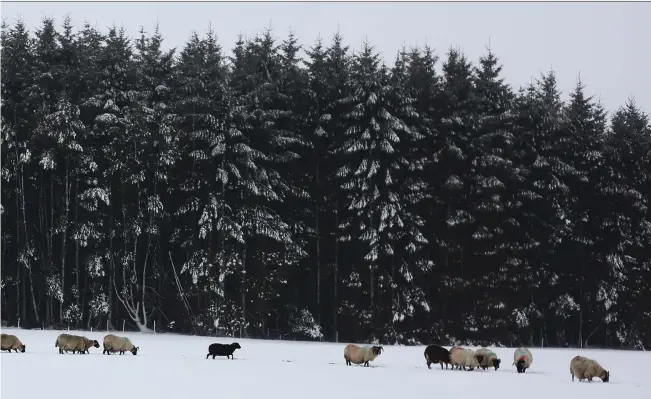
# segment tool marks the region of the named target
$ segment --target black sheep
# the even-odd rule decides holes
[[[211,354],[214,360],[216,356],[227,356],[227,358],[232,357],[233,360],[234,358],[233,352],[237,349],[241,349],[241,346],[236,342],[229,345],[214,343],[209,346],[209,352],[206,357],[207,360]]]
[[[446,349],[438,345],[430,345],[425,348],[424,354],[427,364],[428,368],[431,368],[431,363],[438,363],[441,365],[441,369],[443,369],[443,365],[445,362],[445,368],[447,369],[449,364],[451,364],[450,356],[450,352]]]

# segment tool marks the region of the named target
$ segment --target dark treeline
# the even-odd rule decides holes
[[[577,83],[567,102],[561,101],[553,71],[517,91],[504,84],[498,57],[489,50],[476,64],[454,49],[440,59],[429,48],[405,49],[387,67],[369,44],[353,53],[340,36],[306,47],[307,59],[300,59],[301,48],[293,34],[279,42],[267,31],[252,39],[240,38],[231,52],[222,49],[213,32],[192,36],[181,51],[165,51],[161,34],[141,32],[133,39],[116,27],[103,34],[88,25],[77,31],[67,19],[60,28],[49,19],[31,33],[22,23],[2,26],[2,319],[6,324],[32,327],[121,328],[122,319],[135,328],[206,334],[231,334],[255,337],[283,336],[391,343],[465,342],[565,346],[651,347],[651,130],[648,116],[631,101],[610,115]]]

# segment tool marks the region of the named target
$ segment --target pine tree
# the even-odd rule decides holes
[[[117,298],[118,309],[127,310],[123,302],[128,289],[124,284],[126,268],[134,266],[133,245],[129,235],[133,225],[128,209],[130,199],[126,197],[130,170],[134,163],[130,153],[133,147],[130,134],[128,115],[134,102],[135,76],[133,69],[131,44],[123,29],[111,27],[104,41],[104,45],[96,56],[98,74],[97,78],[98,87],[93,89],[93,95],[85,101],[86,115],[94,118],[89,140],[93,142],[96,152],[89,166],[87,182],[78,192],[82,224],[76,234],[80,247],[88,245],[86,261],[87,274],[90,278],[86,286],[91,290],[93,299],[88,305],[91,316],[99,316],[106,310],[107,316],[111,315],[114,304],[113,295]],[[82,41],[96,46],[101,41],[93,30],[86,28]],[[102,269],[103,259],[108,266]],[[108,286],[104,277],[108,274]]]
[[[480,325],[481,331],[493,331],[493,337],[507,338],[511,315],[507,307],[509,290],[503,286],[512,278],[506,265],[517,259],[519,226],[515,218],[508,216],[518,211],[521,204],[514,189],[523,178],[514,167],[512,150],[515,142],[513,131],[514,118],[512,111],[513,94],[500,75],[502,68],[493,52],[489,50],[488,54],[479,60],[479,67],[475,68],[474,93],[476,103],[477,123],[473,128],[472,152],[470,154],[470,177],[473,182],[468,199],[471,204],[472,224],[472,238],[469,249],[474,263],[481,269],[483,288],[477,298],[475,314],[484,321]]]
[[[174,240],[187,255],[182,259],[183,265],[179,272],[190,274],[191,278],[188,282],[196,291],[199,320],[190,320],[194,328],[212,329],[216,319],[220,329],[226,327],[223,322],[227,317],[222,313],[227,309],[224,283],[227,276],[233,273],[231,265],[235,255],[226,237],[233,228],[226,217],[226,186],[228,182],[228,169],[234,167],[226,157],[220,156],[229,137],[230,95],[227,86],[227,69],[224,56],[213,31],[209,30],[203,39],[194,33],[181,53],[177,71],[178,75],[175,106],[176,126],[179,135],[180,155],[176,170],[178,192],[180,196],[176,211]]]
[[[646,332],[651,324],[649,301],[651,297],[651,265],[647,255],[651,244],[651,216],[649,200],[651,182],[649,178],[651,167],[651,128],[648,115],[641,111],[631,99],[612,116],[611,128],[612,132],[607,139],[607,185],[604,190],[612,204],[605,209],[610,211],[611,219],[605,227],[611,234],[613,252],[607,259],[610,266],[618,269],[625,279],[623,283],[619,277],[616,284],[617,302],[613,303],[608,316],[611,322],[620,322],[611,327],[614,343],[640,348],[648,346],[651,338]]]
[[[416,315],[415,323],[419,326],[427,326],[420,329],[423,337],[434,337],[441,338],[442,327],[445,323],[440,316],[444,308],[439,300],[440,284],[444,271],[438,254],[442,248],[437,228],[432,222],[440,204],[436,204],[437,190],[431,184],[436,173],[436,169],[432,164],[432,159],[431,155],[437,151],[441,138],[439,129],[443,111],[442,78],[437,74],[435,66],[438,60],[428,45],[423,50],[413,49],[408,55],[407,71],[408,75],[406,85],[407,89],[415,101],[414,107],[419,116],[415,122],[416,128],[423,136],[418,145],[409,145],[409,157],[415,159],[425,157],[422,170],[414,170],[415,175],[421,177],[424,185],[423,197],[416,208],[415,212],[428,222],[422,228],[423,233],[430,244],[426,247],[429,253],[423,257],[431,259],[429,265],[429,271],[426,275],[416,276],[414,280],[423,289],[431,311]]]
[[[36,122],[35,133],[32,137],[31,144],[39,164],[34,171],[34,182],[31,186],[42,201],[36,206],[40,215],[38,232],[44,245],[39,257],[43,263],[40,279],[40,286],[46,294],[45,309],[45,322],[49,324],[55,322],[55,302],[60,305],[64,300],[61,284],[62,279],[61,272],[55,263],[54,237],[57,233],[56,206],[56,191],[61,188],[57,183],[57,176],[59,171],[63,166],[59,161],[57,152],[58,140],[50,131],[48,124],[55,117],[62,87],[62,73],[60,59],[60,46],[58,42],[59,33],[56,31],[53,20],[48,18],[43,20],[41,28],[36,31],[33,71],[35,79],[30,95],[36,114]]]
[[[15,316],[12,321],[23,320],[23,325],[29,325],[31,320],[39,324],[40,318],[35,292],[34,271],[38,272],[37,265],[38,255],[31,225],[35,223],[32,219],[34,213],[27,210],[27,199],[29,195],[26,191],[31,185],[32,166],[35,156],[29,142],[35,125],[33,104],[30,100],[34,79],[33,71],[31,67],[34,63],[33,45],[34,41],[21,20],[10,28],[3,23],[2,28],[2,82],[1,86],[2,94],[1,112],[2,120],[2,161],[3,175],[2,192],[3,226],[8,226],[3,231],[3,248],[14,248],[14,252],[8,251],[3,261],[3,276],[15,275]],[[9,239],[5,233],[9,226],[15,227],[12,246],[7,245]],[[11,269],[11,263],[16,264],[16,270]],[[3,291],[11,289],[8,285]],[[5,314],[13,314],[8,310]]]
[[[307,136],[312,146],[313,153],[305,157],[314,167],[314,178],[311,193],[315,208],[314,218],[315,222],[314,232],[316,241],[314,249],[316,258],[316,312],[317,322],[321,322],[321,315],[324,310],[320,305],[323,297],[322,291],[332,286],[332,290],[326,298],[331,298],[332,337],[336,337],[338,330],[339,300],[339,265],[338,220],[341,194],[335,188],[337,184],[334,178],[337,167],[337,159],[330,151],[339,144],[341,138],[339,134],[343,121],[346,106],[340,102],[346,98],[349,91],[350,56],[341,36],[336,33],[330,46],[325,48],[319,39],[312,49],[307,51],[309,59],[306,63],[309,80],[307,95],[308,102],[306,126]],[[331,275],[331,280],[322,280],[326,271]]]
[[[475,117],[472,67],[463,54],[455,50],[451,49],[443,66],[443,82],[440,100],[436,102],[441,108],[436,110],[438,131],[426,169],[427,183],[433,195],[427,200],[430,211],[428,231],[433,232],[431,242],[435,243],[436,262],[444,275],[441,279],[442,285],[439,289],[441,307],[445,309],[438,316],[445,324],[441,326],[451,336],[462,336],[464,331],[476,331],[476,325],[472,315],[472,309],[465,309],[461,306],[450,309],[449,302],[465,304],[461,299],[465,297],[464,286],[475,277],[467,264],[468,255],[467,239],[471,234],[470,227],[474,220],[469,209],[467,199],[471,183],[469,173],[469,157],[472,151],[471,135]]]
[[[289,148],[300,140],[282,127],[283,119],[289,117],[290,110],[279,108],[277,87],[280,77],[280,56],[269,31],[249,42],[239,41],[234,51],[234,66],[231,83],[235,113],[233,123],[235,134],[242,139],[241,143],[232,147],[237,164],[236,175],[231,190],[234,203],[229,203],[232,213],[229,217],[237,227],[235,238],[238,243],[241,304],[241,327],[246,335],[248,323],[247,303],[256,300],[264,300],[282,281],[276,270],[264,268],[269,262],[277,264],[281,263],[280,252],[286,250],[301,257],[306,253],[295,244],[290,227],[280,216],[276,205],[292,194],[293,189],[278,171],[278,166],[295,158],[295,153]],[[288,267],[296,260],[296,255],[283,260]],[[251,249],[264,247],[268,249],[266,255]],[[256,321],[260,321],[261,315],[256,315]]]
[[[584,94],[584,85],[579,81],[565,109],[565,118],[556,146],[557,153],[563,161],[563,177],[569,189],[569,195],[565,197],[567,212],[565,221],[568,229],[557,254],[557,262],[565,265],[564,276],[569,280],[563,281],[573,297],[578,298],[578,336],[577,344],[581,347],[592,335],[586,328],[592,329],[601,317],[597,317],[595,321],[590,313],[590,309],[597,301],[598,289],[606,275],[593,268],[588,274],[589,267],[600,264],[599,252],[595,247],[598,241],[600,219],[591,208],[591,204],[598,204],[600,196],[599,189],[603,175],[601,145],[605,129],[605,115],[601,107]]]
[[[341,180],[341,188],[347,194],[346,203],[351,215],[339,225],[348,234],[342,239],[358,241],[366,244],[363,261],[358,260],[349,277],[349,283],[360,288],[365,299],[357,309],[350,309],[364,325],[376,329],[381,326],[387,339],[395,339],[395,333],[386,325],[400,319],[399,310],[395,309],[390,313],[391,320],[381,317],[379,310],[393,305],[393,277],[400,264],[397,245],[405,233],[412,237],[411,246],[415,252],[414,241],[419,245],[426,242],[419,230],[419,220],[404,208],[400,190],[401,169],[409,167],[406,158],[399,150],[400,143],[415,136],[403,119],[417,116],[411,105],[413,100],[409,98],[392,97],[388,71],[379,65],[378,56],[367,43],[355,59],[352,77],[352,95],[344,100],[352,109],[346,116],[345,144],[335,151],[348,161],[338,170],[337,175]],[[403,269],[403,274],[409,276],[409,272]],[[370,329],[372,336],[377,334]],[[365,281],[359,285],[357,281]]]
[[[71,80],[69,84],[74,88],[72,95],[73,103],[80,109],[79,119],[85,128],[84,134],[76,137],[81,150],[72,169],[71,186],[71,226],[70,237],[74,243],[74,258],[75,272],[71,290],[75,301],[70,303],[66,311],[70,323],[75,323],[77,328],[81,328],[85,319],[89,324],[97,318],[105,318],[112,327],[112,312],[113,276],[108,267],[112,261],[108,222],[110,215],[110,177],[106,176],[103,166],[108,164],[107,156],[104,152],[108,142],[101,129],[95,128],[95,119],[104,113],[104,103],[97,101],[101,85],[100,79],[102,72],[99,64],[104,38],[98,31],[86,23],[77,36],[75,41],[76,63],[74,73],[76,80]],[[85,311],[89,300],[88,312]]]

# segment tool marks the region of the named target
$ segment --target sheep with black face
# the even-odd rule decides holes
[[[380,355],[383,350],[382,346],[361,347],[357,345],[352,344],[348,344],[345,348],[344,353],[344,357],[347,365],[356,364],[364,364],[365,367],[369,367],[369,362],[375,360],[376,357]]]
[[[126,352],[130,352],[134,355],[138,355],[137,354],[139,347],[134,346],[132,342],[126,337],[122,337],[111,334],[109,334],[104,337],[103,344],[104,349],[103,354],[109,355],[112,353],[119,352],[121,356]]]
[[[595,376],[599,378],[604,382],[609,382],[609,378],[610,376],[609,371],[605,370],[597,361],[581,356],[575,356],[570,363],[570,370],[572,377],[572,381],[574,381],[576,376],[580,381],[587,380],[591,383]]]
[[[99,343],[95,340],[91,340],[86,337],[63,333],[58,336],[54,346],[59,348],[59,353],[62,354],[65,352],[73,351],[73,354],[78,352],[78,353],[82,354],[88,352],[89,348],[93,347],[98,348],[100,347]]]
[[[228,345],[224,344],[214,343],[209,346],[209,352],[206,357],[207,360],[211,355],[214,360],[216,356],[225,356],[228,358],[235,359],[233,354],[236,349],[241,349],[241,346],[236,342]]]
[[[480,362],[480,367],[484,370],[490,367],[494,367],[496,371],[501,363],[501,359],[499,359],[495,353],[490,350],[486,348],[481,348],[475,352],[478,356],[482,356],[482,360]]]
[[[515,365],[518,373],[525,373],[526,369],[530,367],[533,361],[533,357],[531,352],[527,348],[519,347],[514,352],[514,361],[513,365]]]
[[[20,350],[23,354],[26,350],[26,347],[20,340],[17,336],[13,335],[5,334],[1,334],[0,343],[1,349],[10,352],[13,350],[17,353]]]

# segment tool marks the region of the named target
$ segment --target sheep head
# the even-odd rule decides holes
[[[604,370],[604,374],[601,378],[603,383],[604,382],[609,382],[609,379],[610,375],[608,371],[606,370]]]

